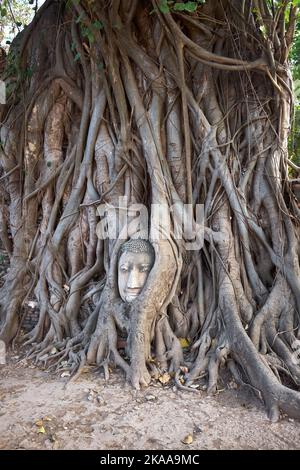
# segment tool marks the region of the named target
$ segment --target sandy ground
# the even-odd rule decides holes
[[[18,358],[11,357],[8,364],[0,367],[0,449],[144,449],[148,450],[177,449],[300,449],[300,422],[285,418],[278,423],[273,424],[268,421],[263,407],[257,400],[241,390],[225,390],[216,396],[210,397],[204,392],[194,393],[176,391],[172,385],[163,386],[158,383],[151,385],[147,390],[135,391],[125,383],[123,375],[115,371],[107,384],[101,376],[89,371],[78,378],[77,382],[67,384],[67,378],[55,376],[35,367],[18,363]],[[181,443],[187,435],[192,435],[193,441],[190,445]]]

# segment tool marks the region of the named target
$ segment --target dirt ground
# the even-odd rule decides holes
[[[143,449],[148,450],[177,449],[300,449],[300,422],[285,418],[278,423],[273,424],[269,422],[262,406],[254,397],[242,390],[227,389],[210,398],[205,392],[191,393],[184,391],[176,391],[172,385],[153,384],[147,390],[135,391],[125,383],[123,375],[115,371],[107,384],[102,376],[89,371],[78,378],[77,382],[67,384],[68,378],[52,375],[31,365],[24,366],[19,357],[11,356],[7,365],[0,368],[0,449]],[[182,442],[188,435],[192,436],[193,442],[187,445]]]

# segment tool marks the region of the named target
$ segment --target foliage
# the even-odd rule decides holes
[[[205,0],[190,1],[184,2],[177,2],[166,0],[160,0],[159,6],[159,10],[163,13],[168,13],[171,11],[195,12],[200,4],[206,3],[205,2]]]
[[[19,32],[28,24],[29,24],[37,9],[38,3],[36,0],[2,0],[0,8],[0,45],[7,49],[11,41],[16,35]]]
[[[298,165],[300,165],[300,15],[298,14],[295,33],[292,50],[291,51],[290,58],[292,69],[293,82],[294,100],[294,117],[292,125],[292,129],[289,140],[289,151],[291,159]],[[299,0],[297,3],[299,4]]]

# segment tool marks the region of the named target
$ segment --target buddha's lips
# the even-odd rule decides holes
[[[140,291],[141,290],[126,290],[126,295],[130,295],[134,296],[139,295]]]

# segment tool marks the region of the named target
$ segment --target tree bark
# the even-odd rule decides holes
[[[29,300],[37,301],[40,311],[38,324],[24,337],[28,356],[59,370],[66,362],[76,378],[86,363],[104,367],[106,377],[112,362],[123,369],[135,388],[148,385],[153,377],[166,371],[174,373],[178,385],[186,388],[205,374],[209,393],[217,391],[220,368],[227,367],[239,383],[247,384],[263,399],[271,419],[278,420],[281,411],[300,418],[300,365],[295,352],[300,345],[299,212],[289,181],[287,144],[293,107],[288,58],[295,24],[296,8],[289,2],[278,3],[271,9],[266,1],[252,3],[233,0],[207,1],[190,13],[182,1],[163,9],[161,2],[154,0],[102,2],[47,0],[32,23],[12,45],[3,76],[8,86],[8,102],[1,110],[0,188],[1,240],[10,254],[10,270],[0,294],[0,339],[10,344],[20,330],[19,319]],[[99,203],[118,213],[120,197],[126,197],[130,204],[145,204],[150,214],[150,238],[155,250],[155,263],[139,299],[130,306],[119,299],[116,274],[118,255],[125,227],[121,226],[114,240],[98,239]],[[197,227],[196,205],[204,206],[204,245],[192,251],[186,250],[186,240],[177,240],[173,235],[176,211],[186,211],[187,203],[193,208],[186,213],[193,227]],[[151,212],[154,203],[175,210],[171,219],[171,234],[164,240],[155,238],[155,234],[165,229],[163,222],[156,220]],[[127,331],[126,358],[118,348],[119,331]],[[183,337],[190,346],[183,350]]]

